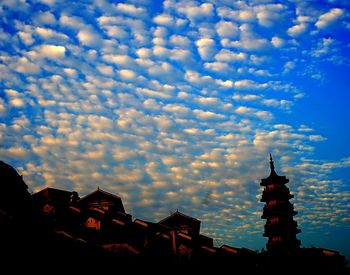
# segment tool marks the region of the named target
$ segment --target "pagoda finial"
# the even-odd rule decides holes
[[[274,163],[271,153],[270,154],[270,164],[271,174],[276,174],[275,170]]]

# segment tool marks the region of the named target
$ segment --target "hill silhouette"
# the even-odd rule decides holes
[[[34,194],[28,193],[28,187],[14,168],[0,160],[0,246],[2,266],[14,271],[24,269],[27,271],[44,272],[48,266],[51,271],[63,273],[111,270],[116,273],[120,270],[128,270],[132,272],[172,273],[227,272],[238,274],[278,274],[282,273],[295,274],[307,273],[316,274],[349,274],[346,264],[346,259],[336,251],[320,248],[299,248],[287,253],[272,253],[268,250],[259,253],[246,248],[240,248],[224,245],[216,248],[213,244],[213,239],[200,233],[200,220],[177,211],[156,223],[138,219],[133,220],[131,215],[126,213],[121,198],[98,188],[87,196],[80,198],[78,192],[50,188],[46,188]]]

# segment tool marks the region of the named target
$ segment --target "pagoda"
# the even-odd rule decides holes
[[[274,162],[270,153],[270,167],[271,171],[269,176],[261,181],[260,185],[265,187],[262,194],[261,202],[265,202],[262,218],[267,220],[264,228],[265,230],[263,236],[268,237],[268,241],[266,247],[269,253],[281,255],[282,254],[290,254],[297,251],[299,249],[301,242],[295,236],[302,231],[297,228],[297,222],[292,219],[297,213],[294,209],[293,204],[288,201],[294,197],[286,186],[289,181],[285,176],[279,176],[275,171]]]

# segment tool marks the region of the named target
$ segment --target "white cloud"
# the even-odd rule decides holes
[[[252,101],[256,100],[261,99],[261,96],[260,95],[250,94],[244,95],[236,93],[235,94],[234,93],[232,97],[234,100],[241,101]]]
[[[109,37],[111,37],[121,39],[126,39],[129,35],[128,33],[123,26],[114,25],[112,26],[104,26],[103,28],[107,29],[107,33]]]
[[[193,112],[198,118],[203,120],[218,119],[224,119],[225,117],[224,115],[215,113],[210,111],[205,111],[198,109],[194,109]]]
[[[103,26],[108,25],[120,24],[123,18],[118,16],[109,16],[103,15],[99,17],[98,16],[97,21],[98,23]]]
[[[87,46],[97,46],[101,43],[101,39],[100,35],[91,28],[86,28],[81,30],[80,30],[77,35],[77,37],[82,45]]]
[[[283,12],[286,8],[284,5],[280,4],[270,4],[266,5],[256,6],[257,11],[256,15],[258,19],[259,24],[262,26],[266,27],[270,27],[274,26],[280,22],[283,17]]]
[[[118,3],[116,6],[117,10],[123,13],[133,16],[137,17],[142,16],[144,15],[145,11],[146,10],[142,7],[136,7],[136,6],[132,4]]]
[[[42,44],[44,45],[41,45],[37,48],[39,53],[43,56],[49,58],[56,59],[61,58],[65,56],[66,48],[63,46],[47,44]]]
[[[284,64],[283,69],[284,69],[283,71],[284,75],[286,73],[288,73],[295,68],[296,65],[295,62],[291,61],[288,61]]]
[[[242,106],[241,106],[236,109],[236,113],[240,114],[244,114],[251,113],[253,109],[251,108],[246,107]]]
[[[18,72],[28,74],[37,74],[41,71],[39,65],[35,63],[30,61],[29,59],[25,57],[22,57],[18,59],[18,61],[14,64],[15,66],[15,70]]]
[[[62,14],[60,17],[59,21],[63,26],[67,26],[72,28],[75,29],[81,29],[86,27],[84,21],[79,17],[73,16],[69,16],[65,14]]]
[[[309,137],[310,141],[318,142],[319,141],[324,141],[328,139],[320,135],[310,135]]]
[[[170,112],[180,116],[184,116],[188,115],[191,111],[189,108],[184,106],[180,104],[168,104],[164,106],[163,109],[164,110],[168,112]]]
[[[169,50],[167,48],[160,46],[157,45],[153,47],[153,54],[160,57],[164,57],[168,56]]]
[[[99,72],[105,75],[113,76],[112,75],[114,74],[113,68],[112,66],[102,65],[97,65],[97,67],[96,67]]]
[[[231,9],[227,7],[219,7],[217,11],[218,11],[218,15],[223,18],[227,18],[235,20],[242,22],[251,22],[257,19],[254,11],[251,7],[244,6],[246,7],[240,7],[240,9],[236,10]]]
[[[73,77],[73,78],[77,76],[77,71],[75,69],[71,68],[64,68],[63,70],[68,76]]]
[[[89,115],[86,117],[82,118],[84,121],[85,119],[91,129],[104,130],[111,129],[113,126],[113,121],[109,118],[105,116],[99,115]]]
[[[303,132],[311,132],[315,130],[305,125],[300,125],[300,129],[299,127],[298,131]]]
[[[240,40],[230,41],[232,40],[226,39],[227,38],[221,40],[221,44],[225,47],[229,47],[240,48],[250,51],[269,49],[270,45],[270,43],[267,39],[262,37],[256,33],[254,31],[251,25],[247,24],[242,24],[240,27]]]
[[[317,48],[312,51],[311,55],[315,57],[319,57],[324,56],[330,53],[332,48],[332,44],[333,46],[335,42],[335,40],[331,38],[322,38],[322,40],[317,43]]]
[[[14,98],[10,100],[10,105],[16,107],[20,108],[23,107],[24,107],[25,103],[23,99],[19,98]]]
[[[179,4],[178,8],[178,12],[179,12],[186,15],[190,20],[193,24],[196,20],[199,20],[205,18],[212,17],[214,13],[213,14],[214,10],[213,4],[209,3],[204,3],[198,6],[194,5],[198,3],[195,2],[183,2]]]
[[[0,100],[0,117],[4,116],[6,113],[6,106],[4,101],[1,97]],[[1,143],[1,138],[0,141]]]
[[[152,99],[147,99],[143,102],[143,106],[144,105],[146,109],[155,110],[160,110],[161,106],[156,100]]]
[[[113,148],[113,158],[118,161],[123,161],[134,158],[138,156],[137,152],[133,151],[135,150],[130,150],[130,148],[125,148],[118,146]]]
[[[154,30],[153,33],[154,37],[157,37],[164,38],[168,36],[168,31],[166,27],[161,26],[157,26]]]
[[[325,29],[331,26],[343,17],[345,13],[343,9],[338,8],[334,8],[330,10],[330,11],[319,16],[318,20],[315,24],[315,26],[319,29]]]
[[[68,36],[64,34],[60,33],[57,32],[53,30],[48,28],[38,27],[36,29],[35,27],[35,32],[42,37],[46,39],[48,39],[52,38],[57,39],[68,40]]]
[[[18,159],[24,159],[28,156],[29,156],[28,152],[25,148],[20,146],[15,146],[17,147],[11,147],[7,149],[7,153],[12,157]]]
[[[119,73],[120,77],[125,80],[132,80],[136,77],[136,73],[134,71],[126,69],[122,69],[124,70],[120,70]]]
[[[172,128],[173,124],[173,123],[172,119],[165,115],[161,115],[153,118],[156,124],[158,129],[162,131],[167,131]]]
[[[11,89],[5,89],[5,92],[8,98],[9,98],[9,102],[10,106],[16,107],[19,108],[23,108],[25,105],[25,101],[23,97],[23,94],[18,92],[18,91]]]
[[[271,107],[276,107],[284,109],[285,109],[289,110],[293,103],[292,102],[287,100],[268,99],[264,99],[260,102],[264,105]]]
[[[218,98],[214,97],[198,97],[197,100],[200,104],[205,105],[217,105],[219,102]]]
[[[283,47],[285,44],[285,43],[284,39],[280,38],[281,37],[274,36],[273,38],[272,36],[271,43],[272,43],[274,47],[279,48]]]
[[[198,40],[197,39],[196,44],[197,48],[200,55],[203,60],[210,60],[213,56],[214,55],[216,50],[215,47],[215,42],[213,39],[209,38],[202,38]]]
[[[232,88],[234,86],[234,82],[230,80],[222,81],[224,80],[219,79],[215,79],[215,83],[223,87],[228,88]]]
[[[35,21],[36,21],[41,24],[48,25],[52,25],[56,23],[56,19],[54,15],[49,11],[41,12],[40,10],[40,12],[36,14]]]
[[[249,59],[252,64],[257,65],[261,65],[266,64],[269,59],[269,57],[267,56],[261,55],[257,55],[254,54],[250,55]]]
[[[19,31],[21,32],[18,32],[18,35],[24,44],[29,45],[33,44],[34,42],[34,40],[32,36],[32,33],[23,31]]]
[[[192,58],[192,52],[188,50],[184,49],[173,49],[169,51],[169,58],[173,60],[179,61],[183,61],[184,63],[188,63]]]
[[[228,21],[220,21],[215,25],[217,33],[218,33],[221,38],[232,38],[237,37],[238,33],[239,35],[239,30],[237,25],[235,23]]]
[[[96,150],[90,150],[83,154],[82,153],[82,158],[83,158],[94,161],[101,161],[105,156],[105,151],[100,149],[103,147],[98,145],[100,144],[96,145]],[[96,181],[100,177],[100,173],[96,172],[95,171],[92,175],[92,176]]]
[[[156,77],[162,77],[172,79],[174,79],[174,77],[179,76],[182,74],[174,68],[170,63],[166,62],[158,62],[160,63],[152,64],[153,65],[148,68],[148,73],[153,76]]]
[[[188,37],[180,35],[172,35],[170,38],[170,42],[176,46],[184,47],[188,47],[191,43],[191,42]]]
[[[166,39],[165,39],[161,37],[154,37],[152,40],[153,44],[159,46],[165,46],[167,43]]]
[[[137,50],[136,53],[140,58],[148,58],[150,57],[152,52],[151,51],[150,49],[146,48],[141,48]]]
[[[154,22],[160,25],[168,26],[172,26],[174,23],[174,19],[171,15],[167,14],[161,14],[153,18]]]
[[[298,24],[291,27],[287,30],[288,35],[290,35],[292,37],[297,37],[304,33],[307,29],[307,24],[303,23],[299,24]]]
[[[198,72],[191,70],[187,70],[185,74],[185,79],[192,83],[205,85],[213,82],[213,78],[212,77],[207,75],[205,76],[201,76]]]
[[[180,164],[181,162],[177,157],[173,156],[164,156],[162,157],[162,161],[165,165],[170,166],[172,166]]]
[[[126,67],[133,67],[134,63],[134,61],[130,56],[121,54],[106,54],[102,56],[103,60],[109,63],[114,63],[121,66]]]
[[[212,63],[207,62],[203,64],[205,65],[203,66],[207,69],[208,69],[219,72],[226,72],[229,68],[228,64],[223,62],[210,62]]]
[[[243,61],[247,59],[247,54],[243,52],[236,53],[226,49],[221,49],[220,52],[215,55],[215,59],[218,61],[230,62],[239,61]]]
[[[142,88],[138,87],[137,89],[136,87],[136,91],[141,94],[145,95],[149,97],[152,97],[162,99],[169,99],[171,96],[163,91],[159,91],[146,88]]]
[[[55,0],[40,0],[38,1],[49,6],[53,6],[56,2]]]
[[[184,132],[191,135],[195,135],[200,133],[200,130],[196,128],[188,128],[184,129]]]
[[[239,80],[234,82],[234,86],[236,89],[243,90],[249,89],[250,90],[257,90],[264,89],[268,87],[268,84],[266,83],[260,83],[247,79],[243,79],[245,80]]]

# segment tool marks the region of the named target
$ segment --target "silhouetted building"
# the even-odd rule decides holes
[[[14,266],[10,263],[12,259],[36,272],[43,262],[51,267],[60,268],[64,274],[73,267],[80,273],[90,273],[92,267],[100,272],[108,271],[112,268],[120,270],[131,269],[137,273],[149,273],[153,274],[175,272],[195,274],[210,270],[220,274],[228,271],[237,274],[279,274],[286,271],[295,274],[301,273],[320,274],[345,274],[345,258],[336,251],[320,248],[299,248],[300,244],[295,235],[300,232],[292,218],[296,214],[289,200],[293,197],[285,185],[289,181],[283,176],[278,176],[275,171],[271,155],[270,159],[271,172],[269,177],[261,180],[261,185],[265,187],[261,201],[266,203],[262,217],[267,219],[264,235],[270,239],[267,244],[268,252],[258,253],[246,248],[238,248],[226,245],[215,247],[212,238],[200,234],[201,221],[177,211],[158,222],[151,222],[139,219],[132,220],[130,215],[126,213],[120,197],[102,190],[100,188],[80,199],[78,193],[52,188],[46,188],[30,196],[22,178],[10,165],[0,162],[0,180],[2,191],[0,195],[0,258],[2,265],[6,264],[13,270]]]
[[[10,217],[11,219],[16,218],[20,216],[26,215],[29,210],[30,206],[30,202],[31,196],[28,191],[28,187],[23,180],[22,176],[18,174],[16,170],[11,166],[7,164],[0,160],[0,209],[0,215],[4,215]]]
[[[32,197],[35,204],[40,210],[43,213],[49,215],[53,215],[53,216],[57,214],[57,212],[62,212],[62,210],[69,207],[71,202],[72,192],[54,188],[48,187],[38,192],[33,194]]]
[[[293,216],[297,214],[289,200],[294,197],[286,186],[289,181],[285,176],[279,176],[275,171],[274,163],[270,153],[270,167],[271,171],[269,177],[262,179],[260,185],[265,187],[262,194],[261,202],[265,202],[262,218],[267,220],[265,226],[265,231],[263,235],[264,237],[268,237],[268,241],[266,245],[268,252],[278,254],[284,253],[288,254],[296,251],[300,246],[300,242],[295,236],[302,231],[297,228],[297,222],[293,221]]]
[[[168,228],[168,233],[171,237],[173,253],[177,256],[179,260],[186,261],[191,258],[195,255],[200,253],[204,254],[211,253],[215,250],[213,247],[213,239],[204,235],[200,234],[200,220],[194,218],[189,216],[182,213],[177,210],[176,212],[158,222],[159,225],[164,226]]]
[[[177,233],[183,233],[190,236],[195,236],[199,235],[200,229],[200,221],[197,219],[191,217],[182,213],[181,213],[177,210],[176,212],[158,222],[158,224],[164,225],[169,227],[172,229],[177,231]]]
[[[80,199],[77,203],[78,207],[82,209],[99,209],[103,211],[110,212],[118,212],[125,213],[125,211],[121,198],[118,196],[102,190],[102,189],[98,188],[95,191],[87,195]]]

